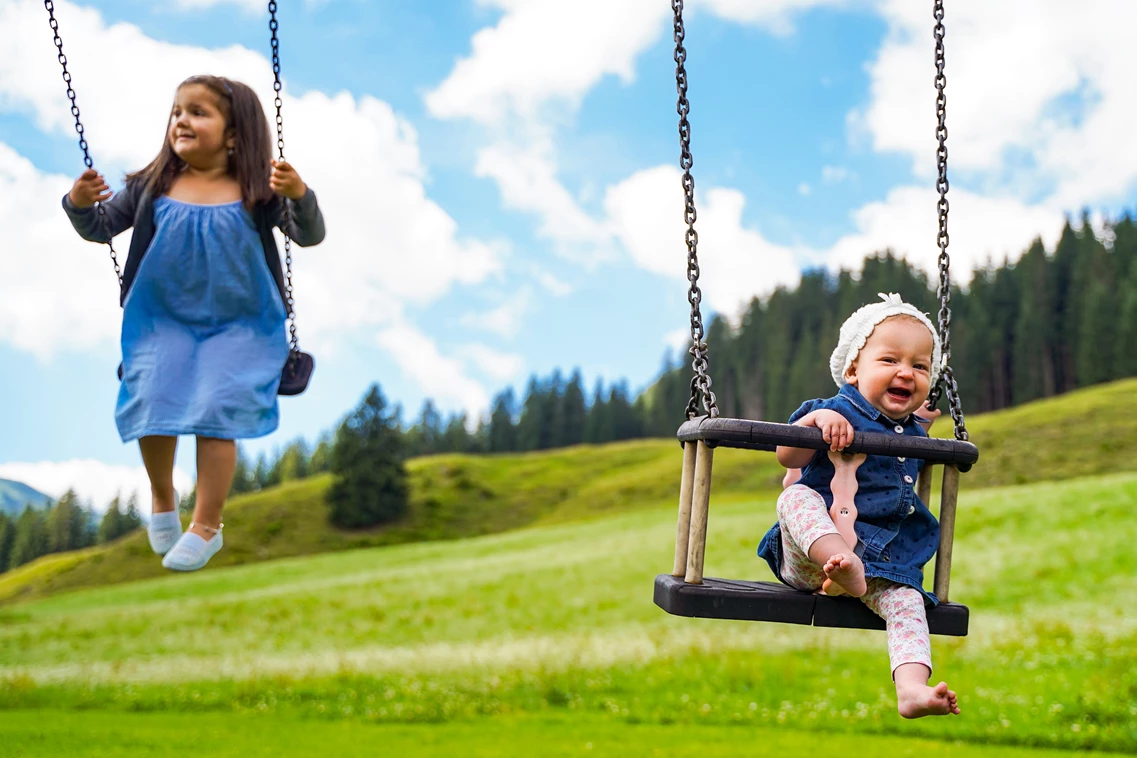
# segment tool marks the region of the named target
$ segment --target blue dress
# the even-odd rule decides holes
[[[264,249],[252,218],[240,201],[218,205],[196,205],[161,196],[154,199],[155,233],[126,299],[121,339],[124,373],[116,408],[116,423],[123,442],[151,435],[193,435],[229,439],[259,437],[275,431],[279,422],[277,395],[281,369],[287,358],[286,313],[279,291],[266,265]]]

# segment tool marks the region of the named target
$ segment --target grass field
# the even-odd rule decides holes
[[[664,440],[641,440],[601,446],[582,446],[550,452],[475,457],[450,455],[411,460],[411,515],[401,523],[366,532],[345,532],[328,527],[323,497],[331,479],[321,475],[263,492],[233,498],[226,508],[226,548],[211,561],[211,567],[238,565],[317,553],[432,540],[451,540],[506,531],[536,524],[561,523],[659,505],[676,497],[680,453],[676,442]],[[971,438],[981,449],[981,461],[963,480],[968,488],[1069,478],[1137,469],[1137,378],[1099,386],[996,413],[967,419]],[[77,588],[99,586],[163,575],[141,532],[109,545],[61,555],[51,555],[0,576],[0,603],[31,599]],[[771,455],[723,449],[715,457],[715,495],[744,495],[779,485],[782,473]],[[946,418],[933,428],[938,435],[951,436],[952,426]]]
[[[454,492],[485,486],[482,508],[501,507],[527,528],[507,531],[500,513],[468,518],[483,536],[327,552],[64,592],[61,584],[25,582],[43,597],[0,605],[0,755],[169,755],[202,738],[210,755],[362,755],[376,750],[405,755],[796,755],[819,748],[873,750],[899,755],[1049,755],[1052,749],[1137,752],[1137,616],[1128,603],[1137,588],[1137,473],[1095,473],[1132,467],[1137,431],[1094,435],[1074,426],[1064,436],[1030,427],[1040,421],[1028,414],[1013,421],[1024,433],[1013,477],[1059,455],[1036,449],[1041,439],[1109,445],[1080,479],[1072,467],[1053,466],[1062,481],[979,488],[981,468],[964,478],[956,540],[951,598],[972,608],[970,637],[934,640],[936,674],[960,692],[962,717],[908,722],[897,717],[882,633],[673,618],[651,604],[652,577],[671,568],[677,447],[650,442],[526,457],[511,472],[501,458],[419,461],[416,467],[453,466]],[[754,546],[773,519],[775,469],[735,451],[720,451],[710,523],[707,575],[768,579]],[[1126,402],[1114,385],[1089,398],[1115,411]],[[1040,415],[1087,414],[1087,395]],[[973,435],[1004,433],[999,424],[976,417]],[[439,511],[476,513],[438,494]],[[273,493],[263,493],[242,508],[268,508]],[[82,569],[88,556],[55,577]],[[539,503],[516,494],[544,492]]]
[[[1137,745],[1137,618],[1118,601],[1137,590],[1137,561],[1130,548],[1137,473],[983,491],[963,495],[953,593],[973,609],[972,635],[962,640],[936,640],[937,673],[960,691],[965,717],[906,723],[896,717],[881,634],[679,619],[664,615],[650,603],[652,577],[670,562],[674,526],[669,509],[648,509],[586,522],[545,526],[473,539],[341,552],[69,593],[0,610],[0,708],[176,712],[272,713],[384,723],[494,723],[495,719],[577,714],[629,724],[746,725],[918,736],[974,743],[1135,751]],[[713,575],[758,576],[766,572],[752,550],[772,516],[772,497],[717,502],[712,515],[707,571]]]

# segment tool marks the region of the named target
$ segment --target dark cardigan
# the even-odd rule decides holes
[[[134,230],[122,276],[120,306],[124,301],[154,235],[153,198],[145,190],[144,181],[127,181],[125,188],[102,205],[106,213],[107,229],[102,226],[96,207],[80,209],[71,205],[68,194],[63,197],[62,205],[78,234],[86,240],[103,243],[133,226]],[[254,206],[252,216],[262,243],[266,263],[277,285],[286,308],[288,300],[281,262],[272,229],[278,227],[300,246],[311,246],[323,241],[325,234],[324,221],[314,193],[310,188],[300,200],[294,201],[275,196],[271,201]],[[285,204],[291,205],[291,223],[285,228],[283,219]]]

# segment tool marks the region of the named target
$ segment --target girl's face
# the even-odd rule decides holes
[[[202,169],[228,166],[228,150],[235,146],[235,138],[231,129],[227,128],[227,119],[221,108],[218,96],[208,87],[202,84],[190,84],[182,87],[177,91],[169,122],[168,138],[174,153],[192,167]]]
[[[914,319],[899,317],[890,317],[877,325],[846,374],[844,379],[856,389],[877,409],[892,419],[901,420],[921,407],[926,400],[930,389],[933,346],[932,335],[926,326]]]

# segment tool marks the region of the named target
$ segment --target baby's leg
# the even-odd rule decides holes
[[[139,439],[140,452],[151,484],[153,505],[152,513],[174,512],[177,507],[173,479],[173,470],[178,437],[170,436],[147,436]]]
[[[221,525],[223,507],[231,486],[236,466],[236,444],[233,440],[197,437],[197,469],[198,473],[196,499],[192,530],[204,539],[209,540]]]
[[[872,578],[862,599],[868,607],[884,619],[886,623],[890,661],[897,692],[899,713],[906,718],[917,718],[928,715],[960,714],[956,693],[948,689],[944,681],[932,688],[927,683],[932,671],[930,640],[923,596],[914,588],[878,578]]]
[[[818,589],[827,577],[822,568],[827,561],[840,555],[842,550],[860,565],[859,561],[848,548],[829,515],[822,497],[815,491],[803,485],[792,485],[783,491],[778,500],[777,511],[780,524],[783,560],[780,573],[783,580],[795,588],[812,591]]]

